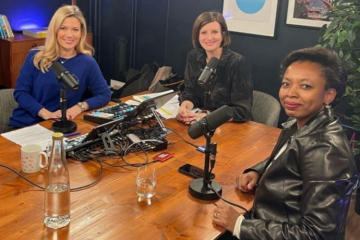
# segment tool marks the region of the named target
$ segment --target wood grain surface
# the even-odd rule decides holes
[[[182,138],[197,145],[205,145],[205,140],[204,136],[193,141],[187,134],[187,126],[173,119],[164,121],[165,126],[175,131],[166,138],[169,142],[167,152],[173,153],[174,157],[165,162],[158,162],[151,165],[157,169],[157,189],[151,205],[137,201],[135,178],[138,170],[134,167],[112,167],[104,165],[104,171],[99,183],[87,189],[76,192],[71,192],[71,222],[69,226],[56,230],[46,228],[43,222],[44,191],[30,184],[6,168],[0,166],[0,231],[3,239],[82,239],[128,239],[216,239],[225,229],[212,225],[212,217],[215,201],[204,201],[193,198],[188,191],[191,178],[178,172],[178,168],[184,164],[189,163],[203,168],[205,155],[186,143]],[[251,208],[253,197],[249,194],[244,194],[235,189],[235,177],[245,169],[262,160],[268,156],[275,145],[280,129],[253,122],[241,123],[228,122],[216,129],[212,141],[218,143],[218,151],[216,164],[213,171],[216,175],[216,181],[221,184],[223,191],[223,197],[247,208]],[[31,174],[22,173],[20,165],[20,146],[0,136],[0,163],[10,167],[39,185],[44,186],[45,170]],[[80,187],[90,183],[96,179],[100,171],[99,164],[95,162],[79,162],[68,159],[68,165],[70,176],[71,188]],[[90,131],[96,124],[84,121],[80,115],[76,120],[79,130],[83,134]],[[145,155],[141,153],[133,153],[125,156],[125,160],[132,163],[145,161]],[[122,160],[115,156],[107,156],[104,161],[114,164],[125,164]],[[50,129],[52,122],[46,121],[40,124]],[[160,152],[148,152],[150,160]]]

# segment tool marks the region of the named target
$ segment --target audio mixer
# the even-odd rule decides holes
[[[84,115],[84,119],[92,122],[101,124],[116,120],[120,120],[126,118],[129,114],[135,110],[136,110],[137,106],[135,105],[129,105],[125,103],[118,103],[118,104],[110,106],[105,107]]]

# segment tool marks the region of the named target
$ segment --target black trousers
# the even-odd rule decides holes
[[[240,240],[234,236],[233,235],[231,232],[227,231],[217,239],[222,240]]]

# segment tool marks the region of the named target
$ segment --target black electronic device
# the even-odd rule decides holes
[[[209,61],[208,63],[202,72],[197,82],[198,82],[198,84],[202,86],[203,85],[207,83],[209,79],[213,77],[216,73],[216,69],[219,61],[219,59],[215,57],[212,57]]]
[[[101,124],[114,121],[123,119],[126,120],[132,119],[139,116],[142,111],[147,108],[152,108],[156,109],[160,108],[167,102],[179,92],[170,92],[165,94],[152,98],[146,100],[142,102],[137,106],[133,105],[129,105],[125,103],[121,103],[114,105],[105,107],[84,115],[83,119],[89,121]]]
[[[117,129],[123,128],[127,128],[130,123],[126,122],[123,122],[123,119],[120,120],[115,120],[111,122],[99,125],[93,128],[89,133],[83,134],[74,138],[68,139],[65,140],[65,150],[67,154],[68,155],[71,151],[75,151],[80,149],[89,148],[94,148],[100,146],[104,144],[104,141],[109,140],[109,136],[110,138],[118,133]],[[108,138],[104,139],[102,138],[102,134]],[[122,126],[125,125],[127,126]]]
[[[162,95],[147,99],[141,103],[138,107],[140,109],[136,112],[141,113],[139,112],[147,108],[151,108],[158,109],[160,108],[175,96],[179,92],[168,92]]]
[[[66,87],[70,89],[72,91],[77,91],[79,88],[79,83],[76,78],[76,76],[72,74],[64,68],[64,66],[58,62],[53,62],[53,63],[50,68],[58,78],[59,82],[63,83],[63,85],[61,89],[60,90],[60,107],[62,115],[61,120],[62,121],[54,122],[52,125],[52,130],[55,132],[67,133],[75,131],[77,127],[76,123],[67,119],[66,117],[67,105],[67,96]]]
[[[156,109],[161,107],[174,96],[178,93],[176,92],[171,92],[160,96],[143,101],[143,102],[131,111],[124,117],[104,123],[100,125],[96,126],[88,133],[77,137],[68,141],[68,145],[65,151],[68,153],[75,150],[96,146],[103,144],[109,151],[112,146],[112,142],[110,138],[111,137],[117,134],[117,130],[122,130],[127,129],[137,124],[137,116],[139,116],[143,110],[149,108]],[[165,145],[156,146],[160,143],[155,143],[153,147],[150,148],[153,150],[161,150],[166,149],[161,146]],[[108,143],[111,146],[107,146]]]
[[[171,99],[176,95],[179,93],[177,92],[168,92],[168,93],[152,98],[148,99],[140,104],[139,107],[141,109],[147,109],[151,111],[153,115],[156,119],[158,123],[162,130],[162,133],[164,134],[160,135],[163,137],[171,133],[171,131],[165,127],[159,116],[156,112],[155,110],[160,108]],[[138,112],[143,111],[138,109],[137,108]]]
[[[196,139],[206,133],[213,131],[218,127],[229,120],[233,117],[233,113],[232,109],[228,106],[224,105],[203,118],[192,125],[188,128],[188,133],[191,138]]]
[[[189,164],[184,164],[184,165],[178,168],[178,170],[179,172],[189,176],[196,179],[199,178],[204,178],[204,170],[196,166]],[[215,174],[211,173],[210,178],[210,179],[214,179],[215,178]]]
[[[113,105],[102,108],[86,114],[83,116],[84,120],[90,121],[96,123],[101,124],[109,122],[116,120],[120,120],[125,118],[130,115],[132,111],[133,111],[138,107],[134,105],[129,105],[125,103],[119,103],[114,105]]]
[[[51,69],[57,77],[59,81],[61,81],[65,86],[73,91],[77,91],[79,88],[79,83],[75,76],[66,69],[65,68],[60,62],[53,62],[53,63],[50,68],[52,68]]]

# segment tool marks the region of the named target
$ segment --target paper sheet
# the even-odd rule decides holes
[[[110,87],[111,87],[116,90],[117,90],[124,86],[125,84],[125,83],[120,81],[111,79],[110,82]]]
[[[173,92],[173,90],[167,90],[169,91],[165,91],[157,93],[152,93],[141,95],[133,95],[133,98],[138,101],[142,102],[144,101],[158,96],[165,95],[165,94]]]
[[[43,150],[46,150],[46,148],[50,143],[51,145],[53,131],[47,129],[38,124],[33,126],[23,128],[5,133],[1,134],[3,137],[21,146],[24,146],[30,144],[37,144],[41,146]]]
[[[176,95],[166,103],[160,108],[156,110],[162,117],[166,119],[175,118],[179,110],[179,99],[178,101],[179,96],[177,95]]]

